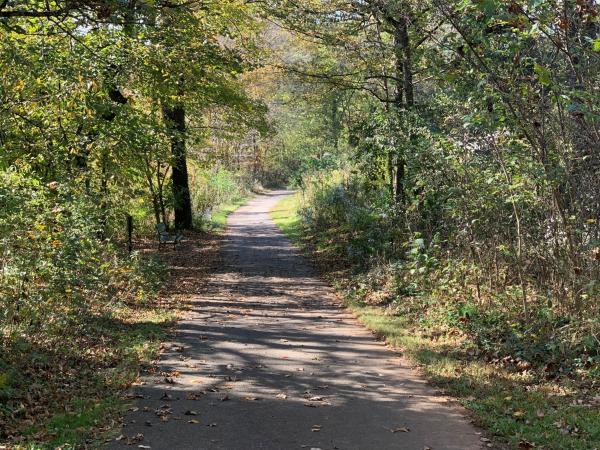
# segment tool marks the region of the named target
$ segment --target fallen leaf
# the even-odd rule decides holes
[[[199,421],[195,419],[192,419],[187,422],[191,424],[196,424],[200,423]]]
[[[199,414],[195,411],[191,410],[187,410],[184,414],[185,415],[195,416]]]
[[[141,394],[133,393],[129,393],[125,395],[125,398],[130,399],[142,399],[145,397]]]
[[[227,395],[224,396],[219,399],[223,402],[226,401],[230,400],[229,399],[229,396]]]
[[[535,444],[525,441],[521,440],[517,447],[521,450],[526,450],[535,448]]]
[[[279,395],[278,393],[276,397],[280,399],[287,399],[287,395],[283,393],[280,393]]]
[[[256,401],[260,399],[258,397],[248,396],[243,398],[248,401]]]
[[[402,432],[410,432],[410,429],[406,427],[401,427],[397,428],[391,429],[389,430],[393,433]]]

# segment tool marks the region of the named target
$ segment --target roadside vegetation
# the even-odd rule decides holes
[[[456,399],[471,412],[475,423],[486,429],[496,442],[510,444],[511,448],[584,449],[597,448],[600,443],[600,401],[592,376],[580,373],[580,377],[566,375],[557,377],[548,373],[543,364],[534,365],[517,356],[500,356],[481,346],[480,339],[472,330],[488,325],[472,323],[482,319],[461,315],[451,298],[443,300],[432,295],[393,297],[395,292],[387,277],[378,269],[365,272],[349,262],[346,252],[349,241],[338,238],[341,230],[324,233],[311,227],[304,218],[310,207],[302,193],[283,198],[271,211],[271,217],[286,235],[307,253],[321,273],[336,289],[348,307],[362,323],[413,362],[428,380]]]

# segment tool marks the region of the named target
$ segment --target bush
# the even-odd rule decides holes
[[[253,187],[252,182],[241,174],[220,168],[218,169],[199,169],[195,171],[191,186],[193,208],[196,213],[195,221],[200,229],[210,217],[212,210],[219,205],[234,202],[248,195]]]
[[[590,320],[571,314],[531,280],[527,299],[530,315],[524,315],[522,286],[512,266],[515,262],[514,250],[510,249],[512,236],[501,234],[502,222],[494,217],[505,215],[504,206],[493,199],[493,193],[482,188],[478,197],[465,197],[465,193],[457,190],[448,195],[444,209],[436,202],[420,202],[417,207],[410,203],[403,211],[391,204],[386,187],[375,185],[350,167],[344,170],[326,171],[316,170],[304,175],[301,217],[320,249],[333,254],[354,272],[349,289],[361,299],[394,302],[396,313],[407,317],[425,328],[448,330],[461,334],[481,353],[491,359],[527,367],[538,367],[551,376],[584,371],[590,376],[598,376],[600,344],[597,311],[590,306]],[[429,232],[423,218],[435,217],[437,233]],[[468,224],[467,218],[470,213],[482,217]],[[480,237],[477,242],[469,235],[469,228]],[[462,210],[459,201],[466,207],[465,216],[460,216]],[[420,191],[421,199],[427,198],[427,191]],[[466,223],[462,230],[457,226]]]
[[[104,207],[92,196],[81,192],[75,187],[54,182],[44,183],[25,174],[14,171],[0,172],[0,225],[2,255],[0,277],[0,326],[8,339],[27,330],[34,332],[58,333],[72,321],[77,320],[80,311],[91,311],[115,300],[142,300],[157,288],[154,280],[159,269],[155,263],[141,260],[135,255],[130,257],[117,249],[114,241],[107,238],[112,218],[108,206]]]

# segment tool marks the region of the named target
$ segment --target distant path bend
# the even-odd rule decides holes
[[[192,310],[179,325],[177,339],[163,357],[159,373],[147,377],[135,391],[143,397],[125,419],[124,437],[108,445],[113,449],[134,448],[144,445],[154,449],[226,449],[239,450],[262,449],[342,449],[473,450],[482,448],[480,436],[459,407],[451,405],[412,370],[406,362],[379,342],[338,305],[332,290],[315,276],[309,265],[271,221],[268,211],[288,192],[276,191],[259,196],[230,216],[222,253],[223,263],[207,282],[206,291],[195,297]],[[131,448],[123,444],[139,433],[143,434],[143,441],[130,440]]]

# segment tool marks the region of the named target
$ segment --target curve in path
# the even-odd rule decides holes
[[[355,321],[338,303],[331,289],[316,277],[309,265],[271,221],[268,212],[288,192],[281,191],[259,196],[230,216],[226,238],[222,248],[223,265],[209,279],[205,291],[194,300],[192,309],[178,326],[177,341],[172,343],[160,362],[160,371],[178,374],[173,384],[166,382],[164,375],[147,376],[136,390],[140,398],[136,407],[125,416],[124,437],[108,445],[113,449],[124,449],[123,444],[142,445],[155,449],[353,449],[468,450],[482,448],[479,433],[468,421],[462,408],[451,405],[414,372],[404,360],[388,349]],[[137,434],[143,434],[143,441],[136,441]]]

